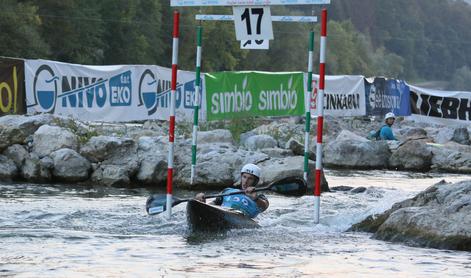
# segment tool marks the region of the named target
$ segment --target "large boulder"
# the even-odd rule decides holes
[[[205,144],[199,145],[197,154],[196,177],[192,188],[199,188],[222,189],[235,183],[240,178],[240,170],[245,163],[258,163],[269,158],[267,155],[260,152],[243,150],[238,148],[233,145],[220,143],[221,144]],[[179,186],[190,186],[191,168],[191,157],[188,152],[185,154],[182,152],[183,146],[178,147],[180,153],[177,157],[175,168],[175,175],[174,182]]]
[[[289,139],[285,146],[285,148],[290,150],[296,155],[298,155],[303,156],[305,151],[304,148],[304,144],[303,144],[294,138],[290,138],[292,139]]]
[[[117,138],[106,136],[99,136],[93,137],[81,148],[81,154],[88,158],[91,161],[97,163],[97,165],[92,176],[92,181],[105,185],[111,186],[118,185],[129,185],[132,179],[139,170],[140,162],[138,156],[138,145],[132,138]]]
[[[18,169],[14,161],[3,155],[0,155],[0,178],[1,180],[5,179],[8,180],[12,179],[16,177],[18,173]]]
[[[40,158],[50,154],[54,151],[64,148],[72,149],[76,151],[78,148],[78,140],[77,136],[68,129],[56,126],[43,125],[34,133],[33,138],[33,151],[38,154]]]
[[[205,144],[220,143],[224,143],[233,144],[234,140],[230,131],[229,130],[221,129],[215,129],[217,130],[203,131],[199,131],[197,135],[198,139],[198,144]]]
[[[42,114],[33,116],[13,115],[7,115],[0,118],[0,151],[2,151],[9,146],[15,144],[25,144],[27,137],[31,135],[41,126],[47,123],[49,123],[53,120],[53,116],[49,114]]]
[[[258,150],[266,148],[273,148],[277,147],[278,143],[277,142],[274,138],[269,135],[265,135],[263,134],[261,135],[255,135],[248,138],[245,143],[245,147],[249,150]]]
[[[305,126],[300,124],[295,124],[288,122],[278,121],[274,121],[268,124],[262,125],[252,130],[255,134],[262,135],[268,135],[277,140],[277,145],[284,147],[290,138],[294,138],[300,141],[304,138],[304,134]]]
[[[427,136],[427,132],[424,128],[416,127],[411,127],[413,128],[409,128],[405,129],[403,134],[405,138],[410,139],[426,138]]]
[[[464,145],[453,142],[449,142],[449,143],[441,145],[442,144],[430,144],[433,155],[432,160],[432,169],[440,171],[454,172],[461,173],[471,173],[471,146]]]
[[[410,140],[403,143],[397,150],[393,152],[389,160],[390,167],[401,169],[413,170],[424,171],[428,171],[431,165],[432,155],[431,147],[423,140]]]
[[[137,182],[145,184],[158,184],[163,185],[167,178],[167,173],[168,165],[167,158],[168,156],[167,143],[165,143],[163,137],[148,137],[144,136],[144,137],[139,138],[138,145],[138,157],[140,162],[140,166],[136,176]]]
[[[461,144],[468,145],[470,144],[469,135],[467,128],[462,127],[460,128],[440,128],[437,133],[435,138],[435,142],[440,144],[444,144],[449,142],[452,141]]]
[[[21,174],[23,178],[29,181],[36,182],[44,182],[52,180],[52,171],[54,167],[54,163],[53,159],[48,156],[41,158],[35,153],[30,153],[26,159],[25,159],[23,164],[21,168]]]
[[[293,156],[295,157],[276,158],[264,161],[258,164],[262,170],[262,175],[261,184],[267,184],[271,182],[279,180],[286,177],[291,177],[295,176],[303,178],[304,166],[304,158],[300,156]],[[308,187],[308,191],[311,192],[314,186],[315,170],[315,162],[310,160],[309,161],[309,173],[307,183]],[[328,182],[322,172],[321,181],[321,192],[329,192]]]
[[[29,155],[28,151],[24,148],[24,146],[17,144],[15,144],[10,146],[5,150],[3,154],[9,158],[14,161],[14,162],[18,168],[21,168],[23,163],[28,156]]]
[[[92,181],[99,184],[109,186],[124,186],[130,184],[130,180],[129,173],[126,168],[118,165],[114,165],[100,165],[93,173],[91,177]]]
[[[464,127],[460,127],[462,128],[457,128],[455,129],[453,134],[452,141],[459,143],[459,144],[470,145],[470,141],[468,129]]]
[[[326,166],[331,167],[360,168],[384,168],[388,167],[389,158],[391,154],[388,145],[387,141],[372,141],[346,130],[342,130],[335,140],[327,144],[324,154],[324,162]]]
[[[67,148],[63,148],[53,152],[50,155],[53,160],[54,165],[53,172],[53,176],[59,180],[69,182],[73,182],[84,181],[88,179],[90,174],[91,169],[91,165],[89,161],[83,157],[79,155],[76,151]]]
[[[351,230],[357,231],[374,232],[374,238],[384,240],[396,242],[403,242],[414,246],[471,251],[471,180],[468,180],[453,184],[447,183],[443,181],[434,185],[412,198],[396,204],[389,210],[379,215],[370,216],[363,221],[352,226]]]
[[[100,162],[104,160],[110,156],[116,149],[120,148],[122,144],[122,140],[118,138],[110,136],[94,136],[89,139],[88,142],[81,146],[80,150],[80,154],[92,162]]]

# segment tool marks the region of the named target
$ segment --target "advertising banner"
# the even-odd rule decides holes
[[[325,76],[324,103],[324,115],[339,116],[366,116],[364,76],[352,76],[342,75],[340,76]],[[317,100],[319,75],[313,74],[312,79],[313,83],[312,87],[314,91],[310,93],[310,100],[311,117],[317,116]]]
[[[0,116],[10,114],[26,114],[25,102],[24,79],[24,64],[23,60],[0,57]]]
[[[258,116],[298,116],[304,114],[304,90],[303,73],[299,72],[280,73],[258,72],[227,72],[209,73],[205,74],[207,121]]]
[[[45,112],[60,115],[67,115],[85,121],[94,121],[117,122],[154,119],[161,120],[168,120],[170,112],[170,101],[171,69],[152,65],[89,66],[63,63],[45,60],[25,60],[25,78],[27,113]],[[178,121],[193,121],[193,104],[195,88],[195,74],[191,72],[179,71],[176,98],[176,117]],[[202,112],[199,117],[204,120],[204,116]],[[200,111],[205,111],[204,106]]]
[[[366,102],[366,114],[372,116],[384,116],[387,112],[392,112],[397,116],[406,116],[410,115],[409,86],[402,80],[390,79],[386,79],[382,77],[376,77],[374,78],[369,78],[365,79],[365,89],[367,101]]]
[[[431,123],[446,125],[465,126],[469,126],[471,123],[471,92],[455,91],[442,91],[422,88],[410,85],[411,116],[406,118],[417,121]]]

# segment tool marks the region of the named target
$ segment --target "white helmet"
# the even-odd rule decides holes
[[[390,112],[386,114],[384,120],[385,121],[390,118],[391,118],[395,119],[396,117],[394,113]]]
[[[258,178],[260,178],[261,174],[261,170],[257,165],[250,163],[245,165],[244,165],[241,170],[241,174],[246,173],[252,174],[253,175]]]

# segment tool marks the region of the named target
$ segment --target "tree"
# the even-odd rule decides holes
[[[94,64],[101,63],[103,59],[103,43],[102,39],[103,31],[103,23],[99,11],[99,3],[92,0],[64,0],[60,1],[50,0],[36,0],[39,7],[39,16],[43,23],[41,30],[42,37],[49,43],[51,50],[50,59],[66,62],[85,64]]]
[[[471,71],[469,67],[468,66],[464,66],[457,70],[454,73],[450,83],[449,84],[447,89],[450,90],[471,91]]]
[[[160,28],[162,23],[161,18],[161,6],[157,1],[147,0],[137,0],[133,1],[119,0],[105,0],[101,2],[101,12],[105,27],[104,34],[104,51],[103,64],[160,64],[163,52],[162,34]]]
[[[5,56],[23,58],[36,58],[48,56],[49,51],[49,47],[40,34],[41,21],[37,14],[37,7],[28,2],[22,3],[17,3],[17,1],[9,0],[2,0],[2,10],[0,13],[0,55]]]

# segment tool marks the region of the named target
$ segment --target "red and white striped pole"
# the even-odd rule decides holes
[[[317,130],[317,137],[316,160],[315,182],[314,191],[314,222],[319,224],[320,210],[321,179],[322,169],[322,144],[323,128],[324,100],[325,78],[325,56],[326,52],[327,32],[327,11],[325,8],[322,10],[321,23],[320,53],[319,80],[319,88],[317,98],[317,111],[318,115]]]
[[[171,218],[172,200],[173,176],[174,145],[174,143],[175,135],[174,137],[175,125],[175,116],[176,96],[177,74],[178,57],[179,23],[179,11],[174,11],[173,34],[172,57],[171,94],[170,108],[169,127],[169,135],[168,158],[168,165],[167,188],[167,194],[166,205],[167,217]]]

